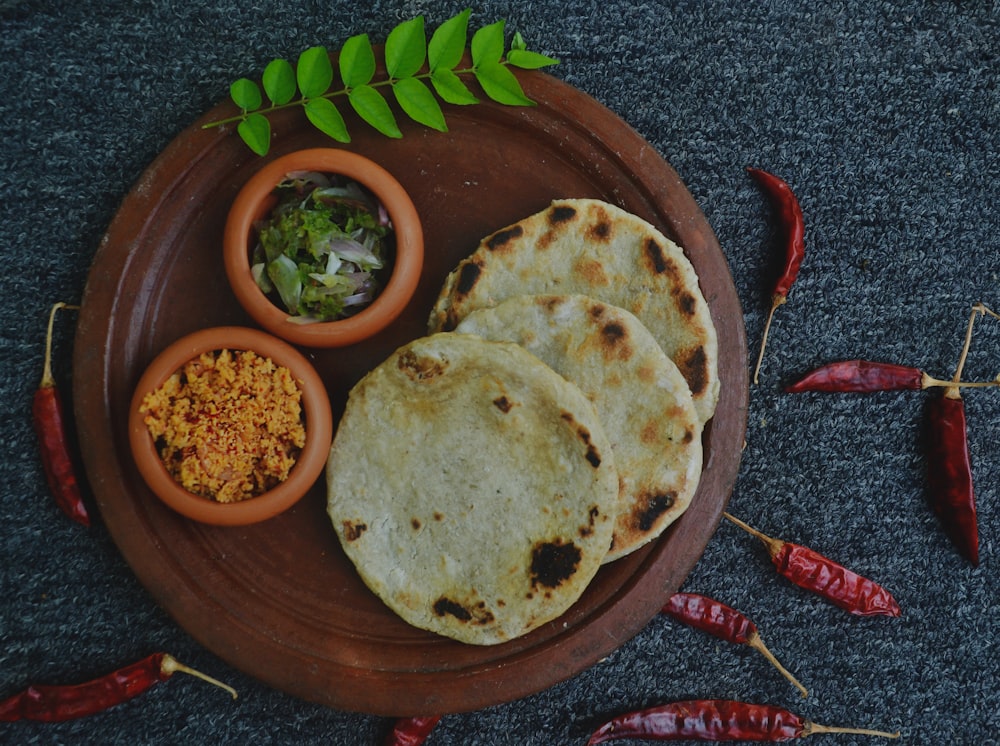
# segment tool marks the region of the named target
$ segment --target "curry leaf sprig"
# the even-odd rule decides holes
[[[556,64],[559,60],[528,50],[520,33],[514,35],[509,50],[505,50],[505,21],[499,21],[476,30],[468,46],[472,65],[459,68],[467,50],[469,8],[439,25],[428,42],[422,15],[393,27],[384,44],[385,78],[376,78],[378,68],[374,49],[366,33],[347,38],[338,55],[339,84],[335,86],[335,71],[326,47],[314,46],[301,53],[295,66],[283,59],[273,59],[263,71],[260,85],[245,77],[234,82],[229,89],[232,100],[242,110],[239,115],[207,123],[204,129],[237,122],[238,134],[252,151],[262,156],[269,152],[272,132],[268,114],[301,105],[310,124],[340,143],[351,142],[346,123],[333,98],[344,97],[360,118],[385,136],[396,138],[403,136],[392,108],[380,89],[390,89],[399,108],[412,120],[441,132],[447,131],[444,113],[438,99],[452,105],[471,105],[479,101],[462,78],[473,76],[486,96],[501,104],[515,106],[533,106],[510,67],[533,70]]]

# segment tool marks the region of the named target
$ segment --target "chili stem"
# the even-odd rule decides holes
[[[761,654],[790,682],[801,692],[803,698],[808,697],[808,691],[778,660],[764,644],[758,632],[753,632],[748,636],[746,644]]]
[[[762,339],[753,375],[753,381],[755,385],[758,384],[759,375],[771,325],[773,319],[777,308],[786,302],[787,296],[776,295],[773,299],[772,303],[763,331]]]
[[[865,735],[877,737],[882,737],[890,739],[895,739],[900,737],[900,731],[892,732],[861,728],[826,726],[814,723],[810,721],[806,721],[801,737],[805,737],[814,734],[846,734]]]
[[[961,375],[965,365],[970,348],[974,326],[977,316],[980,312],[979,307],[982,304],[974,304],[970,315],[965,335],[963,347],[960,356],[952,381],[956,383],[961,380]]]
[[[979,302],[973,305],[967,326],[963,347],[955,373],[949,386],[944,395],[950,398],[961,398],[961,394],[959,388],[961,377],[971,345],[973,330],[977,316],[983,316],[988,314],[996,318],[1000,319],[1000,315],[992,311],[982,303]]]
[[[976,388],[995,387],[1000,386],[1000,374],[995,379],[988,381],[980,381],[972,382],[952,380],[948,381],[935,378],[927,374],[923,374],[921,381],[921,388],[924,389],[935,387],[958,388]]]
[[[164,654],[161,666],[161,671],[165,676],[169,676],[176,672],[184,673],[195,677],[221,688],[230,693],[234,700],[239,696],[234,688],[197,670],[184,665],[168,654]]]
[[[40,388],[54,387],[55,383],[51,367],[51,355],[54,320],[57,311],[61,309],[72,310],[78,310],[80,306],[69,305],[63,302],[56,302],[50,310],[47,329],[43,372],[40,384]]]
[[[762,541],[767,547],[772,556],[779,551],[784,542],[769,536],[755,529],[727,512],[722,514],[732,522],[741,528]]]

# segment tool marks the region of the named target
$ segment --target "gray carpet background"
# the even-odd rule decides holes
[[[760,384],[751,389],[746,450],[730,509],[768,533],[809,545],[887,586],[904,609],[901,619],[855,619],[777,578],[761,546],[728,524],[722,524],[683,588],[715,596],[752,616],[772,650],[812,691],[805,701],[760,656],[657,617],[622,649],[576,677],[523,700],[444,719],[427,744],[582,744],[597,721],[626,710],[683,698],[721,697],[779,704],[821,723],[899,729],[906,744],[1000,744],[1000,391],[978,391],[966,397],[978,497],[982,564],[974,569],[951,548],[926,504],[921,427],[925,393],[788,396],[780,390],[793,376],[828,360],[863,356],[917,366],[938,377],[951,377],[973,301],[1000,310],[1000,91],[1000,6],[993,1],[706,2],[483,2],[472,7],[474,28],[502,18],[534,48],[562,59],[552,73],[595,97],[643,135],[680,174],[716,231],[731,267],[744,310],[750,353],[758,346],[777,262],[768,206],[743,169],[750,164],[779,174],[795,187],[807,219],[807,257],[788,304],[776,316]],[[40,376],[46,314],[53,300],[78,301],[102,234],[134,182],[160,151],[244,75],[257,78],[267,61],[366,31],[377,42],[397,23],[422,12],[431,28],[465,7],[452,2],[216,1],[0,2],[0,258],[5,271],[0,312],[0,657],[0,698],[29,684],[81,681],[161,649],[236,686],[240,700],[179,677],[108,713],[68,724],[0,724],[0,742],[14,744],[378,744],[389,721],[316,707],[251,680],[196,644],[142,589],[99,521],[88,531],[62,518],[47,493],[30,428],[30,398]],[[965,377],[986,380],[1000,373],[1000,320],[978,323]],[[56,373],[69,391],[72,320],[58,325]],[[856,736],[814,736],[812,740],[843,745],[874,742]]]

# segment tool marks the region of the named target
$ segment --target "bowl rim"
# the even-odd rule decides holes
[[[201,522],[217,525],[244,525],[268,519],[290,508],[308,492],[324,470],[332,440],[332,413],[328,394],[319,373],[300,352],[286,342],[260,330],[236,326],[221,326],[202,329],[176,340],[159,353],[146,368],[135,387],[129,410],[129,439],[134,461],[146,484],[161,501],[180,514]],[[302,393],[302,408],[306,426],[306,443],[286,480],[262,495],[235,503],[220,503],[185,490],[166,470],[140,412],[143,397],[161,385],[185,363],[203,353],[220,349],[251,350],[289,369]]]
[[[271,333],[295,344],[313,347],[337,347],[356,343],[382,330],[401,314],[416,290],[423,266],[424,241],[421,221],[409,194],[390,172],[370,159],[349,151],[332,148],[309,148],[288,153],[263,166],[240,189],[228,213],[223,236],[223,250],[225,269],[230,285],[240,304],[255,321]],[[342,175],[361,184],[375,194],[389,214],[396,242],[394,265],[388,282],[371,304],[352,317],[335,321],[307,323],[292,320],[287,311],[275,305],[258,287],[251,274],[248,242],[255,221],[263,217],[267,210],[266,201],[275,187],[290,171],[311,170]]]

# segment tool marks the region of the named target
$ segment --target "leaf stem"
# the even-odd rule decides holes
[[[250,114],[268,115],[280,111],[305,105],[309,99],[303,97],[280,105],[272,105],[266,108],[261,108],[251,111],[244,111],[240,114],[209,122],[202,125],[202,129],[209,129],[229,124],[241,122]],[[313,98],[324,98],[329,99],[350,94],[350,90],[345,88],[333,91],[328,91],[320,96]],[[368,84],[371,88],[383,88],[397,82],[397,79],[387,78]],[[475,73],[476,67],[469,67],[452,71],[457,75],[467,75]],[[410,79],[425,80],[432,78],[432,71],[411,76]],[[500,64],[509,65],[508,60],[502,60]]]

